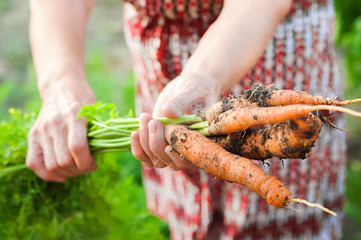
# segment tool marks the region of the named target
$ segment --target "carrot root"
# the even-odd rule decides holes
[[[321,110],[325,110],[341,112],[357,117],[361,117],[361,113],[347,108],[337,106],[325,105],[317,105],[313,106],[303,106],[310,111]]]
[[[334,216],[337,216],[337,214],[331,210],[319,204],[313,203],[311,203],[303,199],[295,198],[291,198],[289,202],[295,202],[297,203],[304,204],[310,207],[315,207],[321,209],[321,210]]]

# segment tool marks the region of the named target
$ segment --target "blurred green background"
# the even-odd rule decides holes
[[[139,163],[130,153],[106,155],[100,159],[99,170],[93,174],[72,179],[65,184],[47,183],[39,180],[29,170],[28,175],[16,175],[0,178],[0,239],[169,239],[169,232],[167,224],[150,215],[146,208]],[[41,104],[36,88],[36,82],[28,39],[28,24],[29,12],[27,3],[22,0],[0,0],[0,122],[0,163],[0,167],[16,162],[21,163],[26,155],[26,135]],[[122,4],[115,0],[97,1],[88,27],[86,61],[88,79],[95,92],[98,100],[116,104],[122,113],[134,108],[134,93],[133,78],[129,53],[126,48],[122,31]],[[358,98],[361,93],[361,1],[347,0],[335,0],[337,16],[336,23],[336,41],[342,78],[346,80],[346,98]],[[354,118],[347,118],[349,152],[348,167],[346,183],[346,200],[345,209],[346,215],[344,239],[361,239],[361,120]],[[354,109],[361,111],[361,107],[355,104]],[[9,108],[21,109],[22,113],[16,109],[8,113]]]

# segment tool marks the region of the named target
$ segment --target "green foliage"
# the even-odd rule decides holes
[[[115,110],[116,108],[117,107],[113,104],[103,104],[102,102],[98,102],[92,105],[87,105],[82,107],[78,115],[78,117],[86,117],[89,122],[95,120],[101,121],[104,113],[108,110],[110,109]],[[112,118],[115,113],[113,110],[111,113],[111,116]]]
[[[344,208],[346,216],[354,220],[355,222],[355,229],[359,229],[352,234],[345,232],[346,236],[351,235],[348,237],[355,239],[361,239],[361,234],[359,226],[361,226],[361,193],[360,195],[361,189],[361,162],[358,160],[352,160],[349,167],[347,171],[346,180],[346,200]]]
[[[346,193],[347,201],[345,205],[345,210],[346,214],[354,219],[360,224],[361,224],[361,193],[360,195],[361,189],[361,162],[356,160],[352,160],[354,161],[351,161],[350,166],[348,169],[346,179]]]
[[[99,168],[95,173],[77,177],[69,180],[65,184],[46,182],[41,180],[31,171],[27,169],[20,170],[15,173],[6,175],[0,178],[0,239],[144,239],[166,239],[166,235],[162,229],[166,229],[166,225],[149,214],[146,207],[144,193],[141,185],[140,168],[138,161],[133,158],[129,152],[125,154],[107,154],[97,159]],[[36,116],[36,113],[24,114],[17,110],[10,110],[12,117],[9,121],[2,121],[0,125],[0,175],[3,168],[23,164],[26,156],[27,144],[26,137],[29,129]]]
[[[338,46],[343,52],[344,61],[347,73],[347,94],[350,98],[355,97],[359,97],[358,95],[361,90],[361,1],[345,0],[335,0],[337,26],[335,39]]]
[[[336,16],[336,32],[335,41],[343,59],[343,63],[346,70],[347,78],[346,90],[345,94],[348,99],[360,97],[361,87],[361,1],[349,0],[335,0]],[[350,165],[347,170],[346,181],[346,192],[345,213],[347,217],[355,221],[355,229],[360,229],[361,223],[361,199],[360,195],[361,187],[361,164],[359,160],[351,160]],[[351,159],[359,156],[359,144],[352,144],[360,141],[360,126],[361,122],[357,119],[351,118],[347,118],[347,128],[350,130],[349,135],[350,142],[349,149],[349,155]],[[345,231],[345,239],[361,239],[361,233],[355,234],[353,228],[350,232]],[[347,225],[353,225],[348,222]],[[355,108],[358,106],[353,106],[351,107]]]

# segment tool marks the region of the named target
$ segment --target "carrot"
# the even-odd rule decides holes
[[[336,106],[322,105],[311,106],[305,105],[289,105],[287,106],[259,107],[255,107],[235,108],[227,111],[219,115],[210,125],[205,131],[210,135],[218,135],[227,134],[246,129],[258,125],[281,123],[289,119],[298,117],[309,113],[313,111],[320,110],[325,110],[343,112],[354,116],[361,117],[361,113],[345,108]]]
[[[345,100],[344,101],[336,99],[328,98],[329,97],[314,96],[305,92],[301,91],[289,90],[272,90],[256,83],[251,89],[246,91],[244,98],[250,101],[259,104],[257,105],[262,107],[273,106],[278,106],[298,104],[321,105],[346,105],[361,102],[361,99]]]
[[[238,97],[236,98],[224,98],[222,101],[218,102],[211,106],[207,108],[201,110],[197,112],[197,115],[203,119],[204,120],[209,122],[210,123],[220,114],[227,111],[228,110],[239,107],[258,107],[257,103],[252,102],[242,97]]]
[[[229,135],[210,137],[213,141],[230,152],[250,159],[261,160],[268,159],[273,157],[288,158],[298,158],[303,159],[309,157],[311,153],[311,149],[318,138],[322,125],[320,118],[311,113],[306,116],[298,117],[282,123],[267,126],[257,129],[250,129],[233,133]]]
[[[228,110],[239,107],[250,107],[257,106],[261,107],[276,106],[293,105],[297,104],[306,105],[346,105],[361,102],[361,99],[346,100],[342,101],[341,100],[318,96],[314,96],[305,92],[301,91],[289,90],[273,90],[265,87],[259,84],[252,85],[252,89],[245,91],[245,94],[236,97],[226,98],[205,109],[199,111],[197,114],[199,116],[204,120],[210,123],[220,114]]]
[[[165,131],[165,138],[172,148],[189,160],[195,165],[201,168],[207,172],[216,176],[217,178],[240,184],[255,192],[265,199],[267,203],[277,208],[283,208],[288,207],[291,202],[306,201],[292,198],[292,192],[281,182],[273,176],[267,173],[257,166],[249,159],[230,153],[217,144],[196,131],[191,130],[184,126],[171,124],[166,126]]]

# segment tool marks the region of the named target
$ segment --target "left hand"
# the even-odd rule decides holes
[[[186,114],[190,114],[196,110],[211,105],[216,102],[221,93],[216,79],[207,74],[201,73],[189,73],[181,75],[169,83],[160,94],[154,108],[153,117],[161,117],[176,118]],[[140,115],[140,124],[139,131],[133,132],[131,136],[131,147],[133,155],[142,162],[145,166],[161,168],[168,166],[175,171],[194,167],[191,162],[183,158],[177,153],[172,148],[166,141],[164,137],[164,126],[160,121],[153,119],[150,114],[145,113]]]

